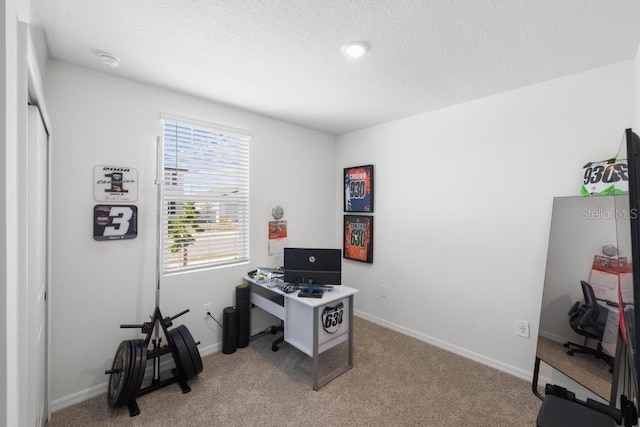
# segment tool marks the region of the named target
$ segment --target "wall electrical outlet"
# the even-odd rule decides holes
[[[380,296],[385,297],[389,296],[388,295],[388,287],[385,285],[381,285],[380,288]]]
[[[527,338],[531,337],[530,336],[529,322],[521,320],[517,320],[516,322],[517,328],[516,333],[520,336]]]
[[[207,313],[211,313],[211,315],[213,315],[212,310],[212,303],[208,303],[203,305],[203,318],[207,319],[209,317]]]

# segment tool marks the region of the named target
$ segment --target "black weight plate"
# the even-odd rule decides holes
[[[126,375],[123,367],[127,364],[128,354],[128,345],[123,341],[117,349],[113,361],[108,386],[108,405],[111,407],[116,407],[116,404],[119,403],[123,390],[124,380]]]
[[[191,379],[196,375],[195,368],[188,349],[187,345],[182,336],[179,329],[175,329],[175,335],[177,339],[178,343],[178,348],[181,353],[181,358],[183,361],[183,367],[186,379]]]
[[[183,325],[181,325],[175,329],[178,329],[182,337],[189,352],[192,362],[194,369],[194,376],[202,372],[203,368],[202,361],[196,343],[187,327]]]
[[[134,363],[136,355],[132,340],[127,340],[128,345],[129,349],[129,365],[128,374],[124,385],[124,389],[122,397],[122,405],[126,405],[128,402],[128,395],[130,394],[132,386],[132,382],[134,371],[135,365]]]
[[[202,360],[200,357],[200,353],[197,345],[186,326],[181,326],[179,330],[186,347],[189,352],[189,357],[191,357],[191,362],[193,365],[193,375],[195,376],[202,372]]]
[[[131,358],[131,349],[128,341],[122,341],[117,349],[112,366],[112,371],[117,371],[110,374],[108,390],[108,405],[113,408],[121,406],[124,402],[124,397],[128,387],[128,381],[130,376]]]
[[[127,340],[128,345],[130,349],[130,358],[128,375],[125,383],[124,390],[122,398],[122,405],[125,405],[129,403],[131,399],[130,397],[132,392],[135,379],[136,369],[137,350],[134,344],[134,340]]]
[[[128,340],[127,342],[130,348],[130,367],[125,387],[124,393],[122,399],[122,404],[124,405],[129,403],[131,399],[131,394],[133,389],[133,385],[135,380],[135,376],[137,372],[136,367],[136,359],[138,358],[137,349],[134,344],[135,340]]]
[[[133,399],[136,397],[144,379],[145,374],[146,370],[147,360],[147,353],[148,349],[145,344],[145,340],[139,339],[137,341],[141,351],[141,354],[139,360],[139,372],[137,378],[135,382]]]
[[[125,401],[126,405],[135,399],[139,391],[143,381],[146,368],[147,354],[147,348],[141,338],[136,340],[132,340],[131,343],[135,351],[135,357],[132,363],[133,370],[131,378],[129,382],[131,387]]]
[[[131,375],[128,382],[129,386],[127,393],[124,400],[124,404],[129,404],[135,397],[137,393],[136,384],[139,373],[139,363],[141,356],[141,348],[137,344],[137,340],[133,339],[129,340],[132,350]]]
[[[171,329],[169,334],[174,344],[174,361],[176,362],[176,366],[180,369],[184,375],[186,380],[193,378],[195,374],[193,363],[183,338],[178,329]]]

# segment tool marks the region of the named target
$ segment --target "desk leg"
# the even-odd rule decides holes
[[[353,302],[354,298],[352,294],[349,297],[349,310],[348,317],[349,321],[348,354],[348,365],[347,369],[351,369],[353,365],[354,337],[353,313],[354,309]]]
[[[318,323],[319,313],[319,307],[314,307],[313,312],[313,354],[312,358],[313,368],[313,390],[316,391],[319,389],[318,374],[319,376],[319,356],[318,343],[319,339],[318,335],[319,321]]]

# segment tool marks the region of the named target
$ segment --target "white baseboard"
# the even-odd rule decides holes
[[[62,398],[51,401],[50,405],[50,409],[52,413],[53,413],[74,404],[79,403],[107,392],[108,382],[102,383],[69,395]]]
[[[105,382],[55,400],[50,403],[51,413],[54,413],[69,406],[76,404],[97,396],[107,393],[108,387],[108,380]],[[201,356],[203,357],[213,353],[221,351],[222,347],[222,343],[217,343],[206,347],[198,348]],[[168,371],[173,362],[170,359],[166,359],[160,365],[160,371]],[[149,363],[146,369],[146,375],[152,375],[152,364]]]
[[[405,335],[409,336],[472,360],[525,380],[531,382],[533,378],[533,371],[527,371],[522,369],[505,363],[465,349],[438,339],[401,326],[360,311],[354,309],[354,315]]]
[[[533,377],[533,373],[513,366],[437,339],[368,314],[354,309],[354,315],[405,335],[409,336],[472,360],[499,370],[525,380],[531,381]],[[91,387],[87,389],[77,392],[51,402],[51,413],[55,412],[72,405],[97,396],[106,393],[108,388],[108,381]],[[199,348],[201,357],[218,352],[222,351],[222,343],[221,342],[205,347]],[[166,360],[161,365],[161,369],[170,364],[171,360]],[[263,330],[252,331],[253,336]],[[147,370],[152,368],[148,365]]]
[[[560,343],[564,343],[568,341],[576,340],[575,336],[571,338],[564,337],[548,332],[540,330],[539,331],[539,336],[546,338],[554,342]]]

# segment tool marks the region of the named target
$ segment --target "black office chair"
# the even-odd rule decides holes
[[[278,350],[278,345],[284,342],[284,334],[277,338],[272,342],[272,351],[275,352]],[[271,326],[271,334],[275,334],[278,332],[284,332],[284,322],[281,321],[281,322],[280,326]]]
[[[581,345],[569,341],[564,344],[564,348],[568,348],[567,354],[572,356],[577,353],[594,355],[597,359],[601,359],[607,363],[613,368],[614,362],[614,358],[603,352],[602,345],[602,339],[605,329],[608,312],[606,308],[600,306],[597,302],[595,294],[591,285],[584,281],[580,281],[584,299],[583,303],[577,302],[572,306],[568,314],[571,328],[577,333],[585,337],[584,343]],[[596,341],[596,348],[587,346],[588,339],[592,339]]]

